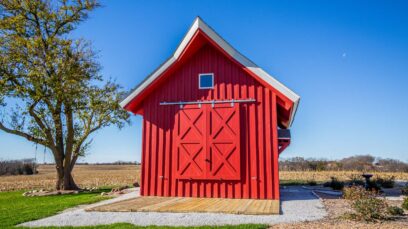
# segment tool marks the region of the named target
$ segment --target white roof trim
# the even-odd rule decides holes
[[[292,125],[293,121],[298,105],[300,98],[300,96],[295,93],[266,72],[251,61],[245,57],[237,51],[223,39],[211,28],[199,17],[197,17],[194,22],[190,29],[187,33],[178,47],[171,58],[170,58],[144,81],[129,95],[119,104],[124,107],[129,103],[149,85],[156,79],[170,66],[178,59],[185,48],[197,30],[200,29],[214,41],[233,58],[243,65],[250,71],[257,75],[263,80],[269,84],[288,98],[294,103],[290,117],[288,128]]]

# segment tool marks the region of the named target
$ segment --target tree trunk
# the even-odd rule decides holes
[[[76,184],[72,176],[71,170],[68,168],[67,172],[64,173],[63,190],[79,190],[79,188]]]
[[[69,165],[71,164],[66,164],[66,165],[61,163],[57,163],[56,167],[57,173],[56,190],[78,190],[80,189],[76,184],[72,176],[72,172],[73,166]]]
[[[56,189],[59,190],[78,190],[80,189],[76,184],[72,176],[72,173],[70,169],[62,169],[57,167],[57,176]]]
[[[56,168],[57,172],[56,185],[56,190],[62,190],[63,188],[64,172],[63,168],[62,167],[58,165],[58,164],[57,162]]]

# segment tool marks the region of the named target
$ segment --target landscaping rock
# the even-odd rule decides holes
[[[77,194],[80,192],[77,190],[59,190],[55,191],[39,190],[33,190],[23,193],[23,196],[51,196],[58,195],[73,194]]]

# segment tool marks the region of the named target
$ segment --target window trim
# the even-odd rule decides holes
[[[214,73],[200,73],[198,77],[199,78],[198,80],[199,86],[198,84],[199,88],[200,89],[213,89],[214,87]],[[212,82],[212,86],[210,87],[202,87],[201,84],[201,76],[203,76],[204,75],[211,75]]]

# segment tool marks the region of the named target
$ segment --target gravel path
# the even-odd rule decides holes
[[[267,224],[290,223],[294,222],[318,220],[326,216],[327,214],[321,201],[312,194],[311,190],[307,190],[300,187],[288,187],[281,190],[282,202],[282,214],[266,216],[262,215],[240,215],[212,213],[168,213],[146,212],[86,212],[84,209],[135,197],[139,195],[139,190],[137,189],[133,192],[114,199],[103,201],[95,204],[69,209],[57,215],[42,219],[21,224],[21,226],[37,227],[40,226],[80,226],[106,224],[125,222],[137,225],[158,225],[181,226],[213,225],[254,224]]]

